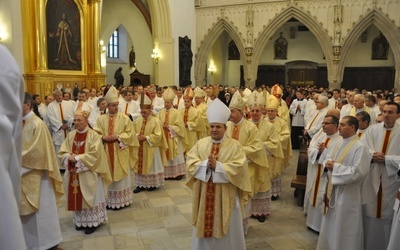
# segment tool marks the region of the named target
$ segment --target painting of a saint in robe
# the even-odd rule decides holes
[[[61,1],[53,0],[48,0],[46,8],[47,39],[48,53],[48,69],[73,70],[81,70],[81,43],[80,14],[76,3],[72,0],[65,0]]]
[[[372,43],[372,54],[371,59],[374,60],[387,60],[388,58],[388,54],[389,44],[387,40],[383,35],[381,32],[380,35],[375,38]]]

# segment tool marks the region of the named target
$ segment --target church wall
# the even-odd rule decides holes
[[[315,62],[321,65],[325,65],[326,64],[321,47],[313,34],[309,31],[297,31],[298,22],[296,25],[290,23],[286,24],[279,29],[265,47],[260,63],[260,64],[275,65],[283,65],[286,63],[291,61],[302,60]],[[288,43],[287,60],[280,59],[275,61],[274,47],[274,43],[280,36],[280,32],[282,32],[282,37],[285,38]],[[296,26],[295,38],[290,40],[289,34],[290,30],[290,26]]]
[[[207,63],[207,71],[204,74],[206,74],[207,78],[207,84],[214,84],[216,83],[225,84],[223,80],[225,76],[226,73],[225,60],[222,53],[223,49],[223,41],[222,36],[220,36],[215,43],[210,52],[209,59]],[[211,65],[212,65],[215,70],[211,76],[211,74],[208,70],[209,69]]]
[[[0,43],[4,45],[8,48],[15,58],[19,66],[22,73],[24,72],[24,65],[23,42],[22,32],[21,9],[21,5],[20,0],[2,0],[0,3],[0,36],[2,39]]]
[[[392,50],[389,47],[388,56],[388,60],[371,60],[372,50],[372,43],[375,37],[379,36],[379,30],[373,25],[368,28],[367,34],[368,34],[366,43],[362,43],[360,37],[357,41],[352,47],[349,54],[347,58],[346,65],[348,67],[357,67],[355,66],[364,67],[386,67],[390,66],[394,67],[395,64],[394,57]]]
[[[243,63],[242,60],[228,60],[228,49],[229,43],[232,39],[225,31],[223,34],[223,38],[221,46],[222,46],[222,50],[224,66],[222,70],[223,70],[224,74],[223,73],[224,78],[220,80],[225,84],[223,85],[235,86],[239,86],[240,84],[240,67]],[[243,57],[246,55],[241,55],[241,59]]]
[[[213,41],[214,37],[208,36],[221,19],[229,23],[241,39],[243,47],[250,48],[247,57],[247,65],[244,65],[244,74],[249,84],[253,84],[256,78],[258,64],[282,64],[286,61],[299,60],[310,60],[327,66],[330,87],[339,87],[343,77],[344,67],[348,65],[357,66],[371,66],[376,67],[397,65],[399,60],[399,44],[394,42],[399,35],[400,19],[400,1],[378,0],[321,1],[317,0],[297,1],[290,0],[284,1],[264,1],[256,0],[252,1],[240,0],[227,1],[223,0],[205,0],[197,1],[196,12],[198,23],[196,30],[198,38],[197,47],[197,54],[209,53],[201,50],[208,47],[203,45]],[[382,61],[372,60],[365,55],[366,47],[371,52],[370,43],[361,45],[357,41],[355,47],[346,40],[360,26],[365,26],[363,18],[373,12],[380,16],[372,22],[381,22],[384,18],[386,35],[391,34],[391,49],[388,60]],[[304,37],[304,45],[299,44],[299,50],[293,50],[292,41],[285,36],[289,43],[288,60],[274,60],[272,44],[279,35],[279,31],[285,28],[286,22],[292,17],[308,22],[307,26],[313,34],[308,37]],[[341,52],[344,48],[347,52],[349,44],[354,54],[347,53],[342,56]],[[307,55],[301,54],[301,49],[307,51]],[[398,85],[397,76],[394,85]],[[322,59],[324,52],[327,59]],[[249,12],[251,13],[249,26]],[[294,39],[300,41],[301,37]],[[297,32],[296,36],[302,36]]]
[[[121,67],[123,68],[122,72],[125,80],[123,85],[129,85],[130,74],[134,71],[129,66],[129,53],[133,44],[136,55],[136,66],[139,71],[144,74],[150,74],[152,83],[154,77],[153,63],[151,55],[153,48],[153,39],[147,24],[141,13],[131,1],[127,0],[121,0],[117,1],[109,0],[104,0],[103,3],[101,17],[101,24],[100,39],[104,41],[104,45],[107,46],[110,37],[116,28],[122,24],[127,33],[121,40],[122,51],[120,49],[120,60],[108,60],[106,68],[101,69],[107,74],[106,81],[108,83],[115,83],[114,76],[115,70]]]
[[[169,4],[171,17],[172,33],[174,53],[173,52],[174,60],[174,68],[173,66],[174,74],[174,83],[164,83],[164,85],[174,85],[179,86],[179,37],[183,37],[188,36],[189,39],[191,39],[191,46],[193,55],[195,54],[196,44],[197,40],[196,33],[196,18],[194,6],[194,0],[169,0]],[[193,64],[191,70],[191,80],[193,85],[195,81],[194,78],[194,64],[195,58],[193,57]],[[162,83],[162,75],[160,80]]]

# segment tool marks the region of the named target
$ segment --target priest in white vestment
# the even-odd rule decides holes
[[[124,98],[119,104],[119,110],[122,110],[123,113],[129,117],[131,121],[135,121],[137,118],[141,116],[141,111],[140,107],[139,102],[133,100],[133,93],[130,91],[126,90],[123,94]]]
[[[1,199],[0,214],[0,247],[6,249],[26,249],[22,227],[18,212],[19,193],[20,183],[20,174],[22,142],[21,138],[22,132],[22,110],[21,106],[24,98],[24,82],[17,63],[6,47],[0,44],[0,137],[3,143],[0,143],[0,195]]]
[[[339,119],[340,113],[338,110],[333,109],[332,112],[336,112],[335,116],[327,114],[324,118],[321,129],[311,140],[308,150],[308,161],[307,180],[304,201],[304,212],[307,214],[306,225],[314,231],[319,232],[321,227],[322,219],[323,195],[325,191],[324,188],[326,184],[326,178],[322,178],[321,176],[323,172],[322,163],[324,159],[321,155],[324,150],[331,150],[339,138],[341,138],[338,132]]]
[[[306,136],[310,139],[319,131],[322,126],[322,122],[328,110],[327,105],[328,107],[328,100],[329,100],[326,96],[322,95],[319,95],[317,100],[315,101],[316,103],[316,111],[313,116],[304,128],[304,136]]]
[[[400,236],[399,238],[400,232],[400,190],[399,190],[397,195],[393,209],[394,211],[393,219],[391,228],[390,237],[388,245],[387,250],[395,250],[399,248],[400,244]],[[400,182],[400,165],[397,173],[396,180]]]
[[[400,126],[396,121],[400,116],[400,109],[398,104],[393,102],[387,102],[383,108],[383,122],[369,127],[367,131],[361,138],[365,146],[368,148],[373,160],[370,164],[370,172],[364,181],[363,190],[363,209],[364,223],[365,245],[365,249],[386,249],[389,241],[390,231],[393,215],[393,208],[397,193],[400,187],[400,182],[396,181],[395,178],[400,162]]]
[[[232,139],[227,135],[225,135],[226,125],[230,115],[230,111],[219,99],[215,99],[210,105],[207,114],[208,119],[210,126],[211,137],[207,137],[197,141],[193,148],[187,154],[187,186],[193,190],[192,221],[194,228],[192,242],[192,249],[196,250],[215,249],[236,249],[241,250],[246,248],[243,231],[242,220],[244,216],[244,204],[248,202],[251,189],[250,179],[248,170],[246,157],[241,146],[238,141]]]
[[[58,153],[62,143],[66,137],[72,126],[73,114],[75,106],[71,102],[63,100],[63,94],[60,90],[56,90],[53,92],[54,100],[55,100],[48,105],[47,112],[48,125],[50,129],[53,142],[56,153]],[[63,166],[59,163],[62,170]]]
[[[358,122],[356,118],[350,116],[346,116],[340,120],[339,127],[339,133],[342,139],[338,140],[331,150],[324,151],[323,156],[325,159],[323,163],[324,171],[322,178],[327,178],[327,183],[324,196],[324,206],[323,210],[324,214],[320,233],[316,249],[343,250],[341,249],[363,250],[363,242],[361,191],[362,183],[369,170],[369,163],[371,159],[367,149],[362,144],[359,138],[356,134],[358,127]]]

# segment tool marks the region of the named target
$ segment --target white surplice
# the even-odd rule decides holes
[[[375,152],[382,152],[383,141],[387,130],[391,130],[390,137],[385,156],[385,164],[373,162],[370,165],[370,173],[366,178],[363,185],[363,209],[364,223],[365,245],[366,249],[385,249],[388,244],[393,215],[393,208],[397,193],[400,187],[400,182],[396,181],[396,177],[400,162],[400,125],[395,123],[394,127],[390,129],[385,129],[383,121],[382,123],[371,125],[362,137],[363,144],[367,146],[371,155]],[[377,196],[380,184],[380,180],[382,180],[382,203],[381,218],[376,218],[377,212]]]
[[[6,47],[0,44],[0,136],[2,143],[0,143],[0,195],[1,199],[0,214],[0,245],[2,249],[25,249],[26,247],[21,223],[18,211],[20,171],[22,143],[21,137],[22,133],[22,110],[21,106],[24,98],[24,85],[22,76],[20,73],[18,65]]]
[[[324,172],[321,178],[331,178],[333,187],[328,210],[323,219],[320,234],[318,240],[317,249],[341,250],[345,249],[354,250],[363,250],[363,232],[362,227],[363,223],[362,216],[361,191],[362,183],[369,170],[369,163],[371,159],[367,149],[362,145],[360,141],[356,141],[352,146],[344,158],[342,163],[334,163],[333,171]],[[348,143],[352,143],[351,140],[358,135],[353,135],[352,137],[338,140],[337,144],[333,147],[332,159],[337,160]],[[323,165],[325,168],[326,159]],[[335,147],[339,147],[337,152]]]
[[[336,143],[341,137],[339,136],[338,132],[332,135],[328,136],[323,132],[321,127],[320,133],[319,131],[312,139],[309,146],[308,151],[308,162],[307,179],[305,195],[304,200],[304,211],[307,215],[306,225],[318,233],[320,231],[322,220],[322,215],[321,210],[323,206],[323,196],[325,191],[323,187],[325,187],[326,183],[326,178],[320,178],[323,171],[322,166],[318,166],[323,163],[324,157],[318,155],[318,147],[320,143],[325,143],[326,139],[330,137],[326,150],[331,150]],[[312,203],[314,198],[314,194],[316,200],[315,208]],[[317,177],[319,168],[320,168],[320,173],[319,177]],[[318,185],[316,184],[318,181]]]

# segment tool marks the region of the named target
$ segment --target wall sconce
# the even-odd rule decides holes
[[[102,40],[100,40],[100,44],[101,52],[102,53],[106,52],[106,46],[104,46],[104,41]]]
[[[7,34],[4,29],[3,31],[0,26],[0,42],[3,42],[1,41],[6,40],[7,36]]]
[[[153,58],[155,63],[158,64],[158,61],[160,57],[160,55],[157,49],[153,49],[153,53],[151,54],[151,58]]]
[[[210,65],[208,69],[208,72],[209,70],[211,77],[215,71],[215,66],[214,65]]]
[[[105,67],[107,63],[106,60],[106,46],[104,46],[104,41],[102,40],[101,39],[99,43],[100,45],[100,65],[101,67]]]

